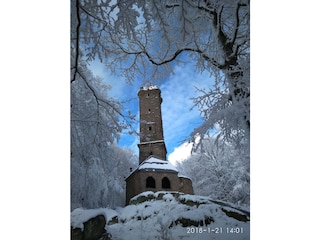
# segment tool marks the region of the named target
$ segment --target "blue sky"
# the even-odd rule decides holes
[[[212,86],[213,82],[213,78],[208,72],[204,72],[201,74],[197,73],[194,67],[190,63],[183,66],[175,65],[173,74],[163,81],[155,84],[160,88],[163,100],[162,105],[162,112],[164,135],[166,145],[168,153],[167,158],[174,152],[173,156],[177,157],[181,154],[185,155],[182,151],[186,151],[190,152],[190,145],[183,144],[186,139],[196,126],[197,127],[203,121],[199,115],[199,111],[195,108],[191,111],[193,104],[192,100],[190,98],[196,95],[195,85],[199,88],[206,88]],[[125,82],[125,81],[122,77],[111,75],[107,68],[98,61],[94,61],[90,67],[94,74],[103,78],[108,84],[112,86],[109,95],[122,101],[131,100],[125,103],[124,106],[126,110],[130,110],[132,114],[136,115],[138,120],[139,114],[139,104],[137,94],[138,91],[141,86],[141,81],[136,81],[131,85]],[[133,135],[122,134],[119,143],[120,146],[125,146],[133,149],[138,155],[138,146],[139,138]],[[139,131],[139,126],[138,124],[134,127]]]

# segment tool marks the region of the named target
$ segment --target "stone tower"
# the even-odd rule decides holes
[[[166,160],[166,156],[167,152],[164,140],[162,121],[161,108],[162,99],[160,89],[156,86],[141,87],[138,93],[140,105],[140,143],[138,144],[139,150],[139,165],[135,170],[131,171],[129,176],[125,179],[126,183],[126,205],[130,204],[130,199],[139,194],[146,191],[151,191],[155,192],[160,191],[165,191],[182,192],[188,194],[193,194],[192,180],[187,177],[178,175],[179,173],[177,169],[170,162]]]
[[[140,105],[140,144],[138,144],[139,150],[139,165],[150,156],[152,155],[164,160],[166,160],[166,156],[167,152],[164,140],[162,120],[161,109],[162,98],[161,97],[161,92],[159,88],[155,86],[141,87],[138,93]]]

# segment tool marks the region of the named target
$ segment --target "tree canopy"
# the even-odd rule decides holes
[[[250,5],[248,0],[231,1],[209,0],[143,1],[88,1],[72,0],[71,34],[71,57],[71,82],[75,81],[75,76],[82,73],[79,69],[80,54],[88,61],[98,58],[116,74],[120,74],[126,78],[128,82],[139,80],[143,82],[151,82],[162,80],[172,72],[174,64],[182,64],[186,61],[193,62],[199,72],[206,70],[212,74],[212,89],[197,89],[203,94],[193,100],[206,121],[191,134],[199,133],[203,135],[217,124],[227,138],[231,137],[236,133],[240,132],[248,137],[250,124],[249,105],[250,96],[249,75],[250,17],[249,13]]]
[[[200,135],[202,140],[213,128],[218,134],[215,139],[221,139],[239,148],[237,152],[244,155],[240,159],[247,159],[249,150],[250,119],[250,0],[155,0],[151,1],[143,0],[116,1],[106,0],[71,0],[71,91],[73,100],[81,93],[81,100],[91,104],[90,110],[83,112],[80,107],[72,106],[72,121],[78,122],[73,127],[73,146],[80,142],[91,141],[100,147],[98,139],[102,137],[104,131],[109,145],[117,139],[119,132],[130,125],[134,117],[123,113],[120,102],[110,98],[103,91],[104,86],[89,75],[85,64],[98,58],[114,74],[120,75],[126,79],[128,83],[135,81],[140,81],[141,85],[163,80],[174,72],[174,66],[179,65],[183,66],[186,62],[193,63],[199,73],[206,71],[210,73],[213,82],[209,89],[197,89],[198,93],[193,99],[194,107],[198,108],[204,122],[191,132],[190,138],[194,140],[196,136]],[[79,132],[83,128],[94,132],[101,131],[98,135],[92,133],[92,139],[85,140]],[[77,114],[83,115],[81,121],[77,118]],[[88,129],[88,122],[93,123]],[[81,127],[85,121],[85,128]]]

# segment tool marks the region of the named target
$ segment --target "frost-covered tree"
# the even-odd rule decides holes
[[[78,73],[79,53],[82,49],[88,62],[97,57],[102,61],[115,73],[124,76],[129,82],[138,79],[142,79],[146,82],[161,80],[172,73],[174,64],[182,64],[186,61],[194,63],[199,72],[206,71],[212,73],[212,89],[198,89],[202,94],[193,101],[203,115],[205,122],[192,133],[193,137],[197,133],[203,135],[216,126],[223,132],[223,136],[230,141],[241,136],[248,139],[250,126],[249,107],[250,96],[249,75],[249,44],[250,38],[249,17],[250,2],[246,0],[176,0],[172,1],[164,0],[154,1],[138,0],[121,1],[101,0],[72,0],[71,34],[73,59],[72,64],[72,81]]]
[[[108,207],[113,208],[119,206],[124,206],[125,202],[125,177],[129,175],[131,166],[131,168],[137,163],[137,156],[129,149],[119,147],[115,145],[109,145],[104,148],[103,154],[99,157],[92,156],[86,159],[82,159],[71,157],[71,209],[79,207],[89,208]]]
[[[130,82],[138,80],[144,82],[160,81],[173,73],[175,64],[193,63],[200,73],[207,71],[212,75],[212,87],[208,89],[196,89],[201,93],[193,99],[204,119],[203,123],[191,133],[192,137],[200,135],[203,140],[205,135],[214,127],[219,133],[219,139],[231,144],[240,155],[240,160],[248,157],[249,145],[250,115],[249,111],[250,97],[250,30],[249,26],[250,16],[250,0],[152,0],[130,0],[126,1],[114,0],[71,0],[71,85],[80,77],[92,93],[99,109],[106,106],[87,79],[83,74],[81,68],[81,55],[88,62],[98,57],[113,73],[122,75]],[[238,164],[242,162],[236,158],[227,158],[220,164]],[[215,159],[201,157],[199,161],[210,161],[215,164]],[[115,107],[116,116],[126,120]],[[214,141],[207,147],[220,151],[214,147]],[[233,171],[233,180],[238,172]],[[229,184],[225,189],[230,189]],[[227,191],[222,191],[227,195]]]
[[[123,205],[125,201],[125,185],[124,176],[129,173],[129,168],[134,165],[135,156],[132,151],[115,146],[114,143],[119,137],[119,133],[127,126],[127,122],[121,121],[121,105],[118,101],[108,97],[108,86],[104,83],[102,83],[100,78],[95,76],[86,68],[86,64],[84,63],[78,65],[79,73],[71,84],[71,207],[85,207],[90,208],[102,206],[108,206],[112,207],[116,206]]]
[[[241,205],[248,206],[250,203],[250,171],[249,154],[245,146],[246,146],[246,143],[241,143],[241,146],[234,146],[232,142],[227,142],[216,137],[206,137],[202,142],[202,146],[197,149],[189,158],[178,165],[181,173],[191,177],[193,184],[195,194],[212,197],[212,198],[230,202]]]

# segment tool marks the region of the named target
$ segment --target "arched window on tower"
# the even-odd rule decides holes
[[[171,187],[171,185],[169,179],[166,177],[165,176],[162,180],[162,188],[166,189],[170,189]]]
[[[155,179],[154,178],[150,176],[150,178],[149,176],[146,180],[146,188],[155,188],[156,187],[155,184]]]

